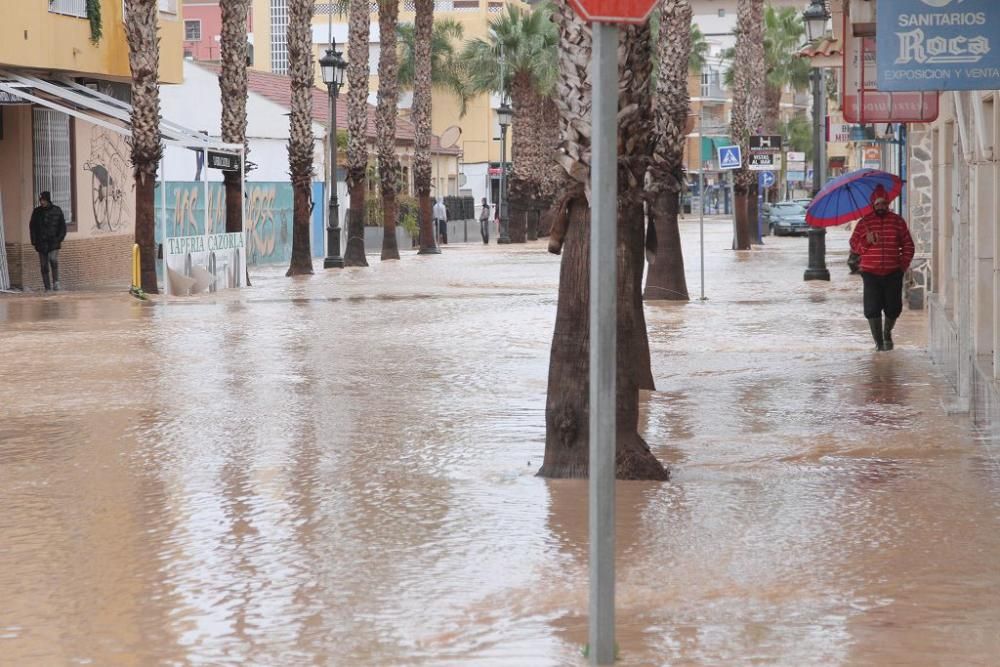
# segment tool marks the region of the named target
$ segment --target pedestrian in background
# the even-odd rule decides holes
[[[39,206],[33,210],[29,225],[30,241],[39,256],[41,270],[45,291],[60,290],[58,255],[61,245],[67,233],[67,225],[62,209],[52,203],[50,191],[42,191],[39,196]],[[50,266],[52,276],[50,281]]]
[[[442,198],[438,198],[433,207],[433,217],[438,227],[440,243],[444,244],[448,244],[447,235],[447,211]]]
[[[482,239],[484,244],[488,244],[490,235],[489,231],[490,217],[490,207],[487,201],[486,197],[482,197],[481,210],[479,217]]]
[[[902,288],[904,272],[909,268],[915,251],[914,244],[904,219],[889,209],[887,191],[881,186],[877,186],[870,197],[872,212],[863,217],[855,228],[850,240],[851,249],[860,256],[860,270],[864,285],[863,307],[878,351],[892,350],[894,346],[891,335],[894,325],[902,310]]]

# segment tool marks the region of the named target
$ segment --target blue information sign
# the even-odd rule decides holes
[[[759,177],[759,186],[762,188],[768,188],[772,187],[775,183],[775,178],[774,173],[769,171],[760,172]]]
[[[968,90],[991,90],[1000,88],[1000,3],[996,0],[877,0],[877,86],[880,91]]]
[[[741,147],[738,145],[724,146],[717,148],[719,164],[721,170],[732,170],[739,169],[742,165]]]

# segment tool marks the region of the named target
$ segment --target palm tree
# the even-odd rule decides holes
[[[763,20],[763,0],[738,0],[737,36],[733,72],[733,105],[730,125],[732,140],[741,145],[744,155],[748,154],[749,137],[760,128],[762,119],[761,107],[764,75]],[[732,247],[737,250],[750,250],[757,216],[750,217],[757,210],[754,196],[753,207],[749,206],[750,194],[756,180],[754,173],[743,167],[735,172],[734,181],[736,233]]]
[[[461,115],[465,113],[468,100],[468,91],[465,81],[464,69],[459,57],[460,53],[456,46],[464,36],[464,25],[452,19],[440,19],[433,21],[429,40],[431,69],[430,74],[431,85],[436,88],[450,92],[456,97],[460,105]],[[401,88],[410,89],[414,87],[416,68],[416,52],[418,48],[416,38],[417,27],[415,23],[400,23],[397,28],[399,60],[398,78]]]
[[[515,4],[506,4],[506,12],[490,20],[490,37],[468,41],[461,57],[467,71],[468,86],[471,93],[499,93],[501,97],[509,95],[515,112],[512,141],[512,171],[509,190],[510,225],[509,230],[511,242],[524,242],[526,229],[525,213],[544,197],[546,174],[552,167],[551,151],[558,135],[556,127],[544,127],[545,118],[556,118],[555,114],[545,114],[545,101],[551,94],[558,68],[558,31],[550,19],[551,9],[544,5],[528,11]]]
[[[689,0],[660,0],[660,29],[656,43],[658,67],[654,101],[653,157],[649,174],[651,200],[649,210],[651,227],[655,230],[656,252],[648,273],[645,295],[646,300],[689,300],[678,224],[680,197],[684,184],[683,156],[686,140],[686,124],[690,106],[688,80],[692,57],[693,31],[691,21],[693,12]]]
[[[380,36],[381,42],[380,47],[376,139],[377,158],[383,211],[383,245],[381,255],[382,260],[399,259],[396,231],[398,211],[397,198],[400,166],[395,151],[397,106],[399,90],[397,41],[398,0],[378,0]]]
[[[314,139],[312,127],[312,93],[314,78],[311,23],[314,6],[313,0],[289,0],[289,21],[287,31],[287,43],[291,84],[290,132],[288,144],[289,166],[293,191],[293,225],[291,262],[286,276],[313,273],[310,242],[311,204],[311,187],[313,172]]]
[[[412,121],[415,127],[413,170],[415,187],[419,203],[420,221],[420,254],[436,254],[440,252],[435,243],[430,198],[432,172],[430,147],[432,130],[431,121],[432,88],[436,86],[451,91],[459,97],[464,112],[466,95],[457,62],[454,41],[462,38],[463,32],[462,24],[447,19],[435,22],[433,18],[433,0],[415,0],[415,24],[399,24],[397,31],[400,45],[399,84],[405,88],[413,88]]]
[[[129,61],[132,79],[131,86],[132,105],[131,122],[132,129],[131,158],[135,179],[136,207],[135,242],[140,246],[141,272],[141,288],[148,293],[158,293],[156,270],[155,213],[154,199],[157,170],[164,151],[160,131],[158,6],[157,0],[126,0],[125,30],[129,48]]]
[[[781,122],[780,105],[784,90],[789,87],[796,91],[806,90],[810,82],[810,66],[808,60],[799,56],[798,52],[805,32],[800,12],[796,8],[788,7],[777,9],[768,5],[764,15],[764,46],[766,71],[766,85],[764,123],[766,132],[773,133],[778,129]]]
[[[247,23],[251,0],[223,0],[220,4],[221,20],[221,69],[219,80],[222,107],[221,120],[221,133],[223,142],[244,145],[245,156],[249,151],[246,134],[247,122]],[[227,171],[223,174],[226,197],[226,232],[242,232],[242,212],[243,202],[242,183],[244,174],[234,171]]]
[[[434,24],[433,12],[434,0],[415,0],[415,23],[412,31],[413,40],[409,46],[404,39],[403,44],[411,47],[413,69],[412,80],[414,90],[412,112],[412,119],[415,130],[414,145],[413,174],[419,208],[420,254],[436,254],[440,252],[435,243],[430,195],[432,174],[431,155],[432,67],[432,50],[431,46]]]
[[[691,72],[697,73],[701,73],[707,63],[707,59],[710,52],[710,46],[705,36],[697,24],[692,23],[690,26],[690,38],[691,46],[689,60],[689,68]]]
[[[588,473],[588,394],[585,390],[589,368],[589,206],[585,190],[590,174],[590,135],[591,107],[590,66],[592,45],[590,29],[564,0],[556,1],[552,11],[559,30],[559,93],[555,99],[559,109],[562,140],[560,162],[572,182],[559,203],[561,214],[553,230],[554,250],[562,252],[558,306],[550,360],[546,412],[546,441],[544,461],[538,475],[550,477],[585,477]],[[629,109],[618,121],[619,155],[618,314],[616,476],[623,479],[667,479],[668,473],[638,435],[638,390],[653,388],[648,342],[641,298],[643,239],[643,179],[649,163],[651,120],[649,80],[651,69],[649,26],[631,26],[621,29],[619,72],[619,109]]]
[[[368,121],[369,53],[370,10],[368,0],[350,0],[349,11],[348,57],[347,76],[348,81],[347,98],[348,115],[347,180],[350,201],[348,224],[348,237],[344,254],[344,266],[368,266],[364,243],[364,233],[366,209],[367,179],[369,156],[367,138]]]

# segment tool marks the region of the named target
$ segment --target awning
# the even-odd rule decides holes
[[[131,117],[132,107],[127,103],[82,85],[68,78],[62,77],[49,80],[0,69],[0,92],[67,114],[124,136],[131,136]],[[197,150],[209,149],[238,153],[243,153],[243,146],[214,140],[206,135],[161,118],[160,131],[164,144]]]
[[[703,163],[717,159],[717,148],[728,146],[732,144],[731,140],[726,136],[703,136],[701,142],[701,158]]]

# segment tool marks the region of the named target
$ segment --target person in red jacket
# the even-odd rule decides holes
[[[882,186],[877,186],[871,197],[872,212],[863,217],[855,228],[850,240],[851,249],[860,256],[860,270],[864,285],[864,314],[868,320],[877,350],[893,350],[892,330],[902,310],[902,286],[904,274],[909,267],[914,254],[914,244],[904,219],[889,210],[887,193]],[[884,326],[882,318],[883,311],[885,315]]]

